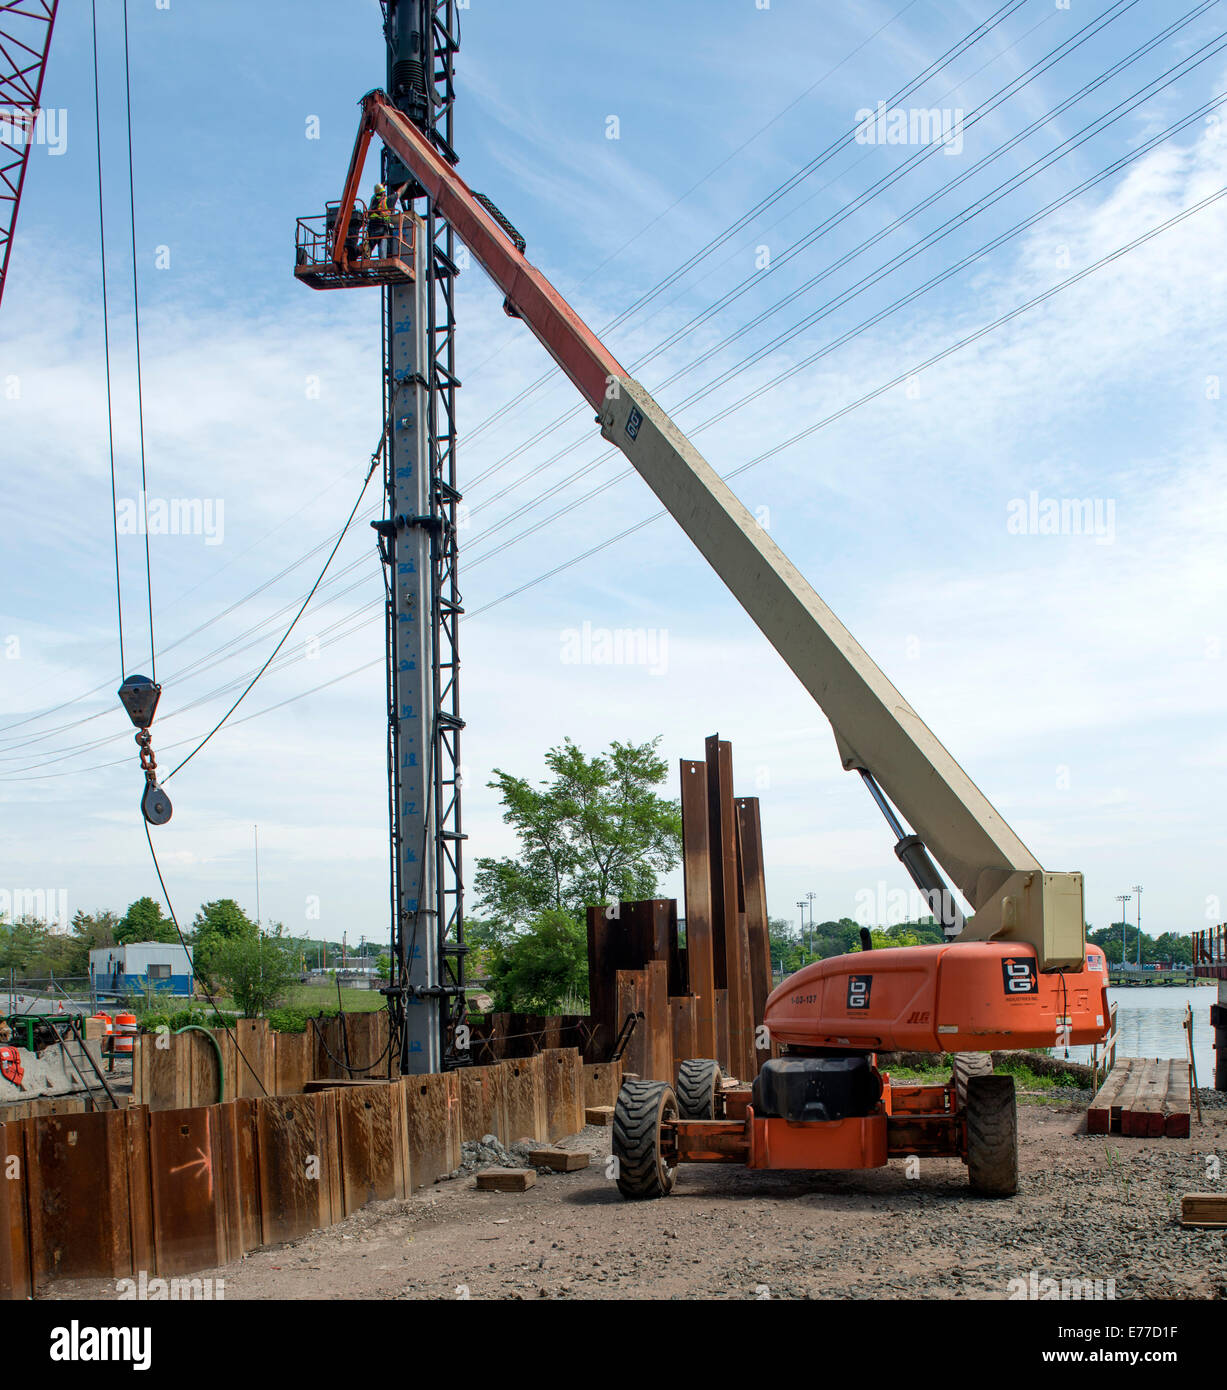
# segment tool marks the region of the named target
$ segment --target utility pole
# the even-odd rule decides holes
[[[384,453],[385,517],[377,526],[388,577],[386,614],[392,935],[392,967],[387,993],[400,1032],[402,1072],[429,1073],[466,1062],[467,1050],[456,1046],[455,1029],[464,1019],[463,863],[462,856],[458,627],[462,609],[457,572],[456,378],[454,293],[456,273],[454,236],[401,160],[384,150],[382,176],[390,203],[397,195],[421,219],[414,247],[414,279],[385,286],[383,293],[384,401],[387,442]],[[387,93],[453,165],[454,56],[458,48],[456,0],[381,0],[387,49]]]
[[[798,900],[796,904],[800,913],[800,944],[804,947],[806,937],[805,930],[805,914],[806,900]]]
[[[255,881],[257,916],[256,922],[258,930],[262,919],[261,913],[260,890],[259,855],[258,844],[258,825],[253,825],[253,836],[255,867]]]
[[[1137,915],[1137,929],[1138,933],[1137,956],[1137,963],[1140,971],[1142,964],[1141,912],[1142,913],[1141,895],[1143,890],[1142,885],[1136,884],[1132,886],[1133,893],[1137,895],[1138,904]]]
[[[813,903],[816,897],[816,893],[811,891],[805,895],[809,905],[809,952],[812,957],[813,949]]]
[[[1116,900],[1122,904],[1122,970],[1127,966],[1127,904],[1132,898],[1132,894],[1122,894],[1117,896]]]

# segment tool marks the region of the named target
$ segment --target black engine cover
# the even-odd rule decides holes
[[[836,1120],[848,1117],[860,1117],[872,1113],[882,1094],[882,1079],[866,1054],[842,1056],[810,1057],[789,1057],[770,1060],[764,1064],[753,1084],[753,1105],[756,1115],[784,1118],[795,1122]]]

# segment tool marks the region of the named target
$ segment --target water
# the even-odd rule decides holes
[[[1213,1033],[1209,1023],[1209,1008],[1218,998],[1217,987],[1142,986],[1109,988],[1109,998],[1117,1007],[1118,1031],[1117,1056],[1185,1060],[1188,1054],[1183,1022],[1187,1005],[1193,1008],[1194,1055],[1199,1086],[1213,1086],[1214,1064]],[[1085,1062],[1090,1061],[1090,1047],[1070,1046],[1070,1060]],[[1053,1052],[1056,1057],[1064,1057],[1064,1048]]]

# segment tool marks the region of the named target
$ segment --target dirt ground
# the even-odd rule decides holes
[[[1013,1278],[1114,1280],[1116,1298],[1227,1299],[1227,1231],[1183,1230],[1178,1221],[1181,1194],[1227,1184],[1227,1108],[1209,1109],[1189,1140],[1087,1136],[1085,1104],[1020,1097],[1020,1193],[1015,1199],[979,1199],[968,1191],[965,1167],[956,1160],[922,1160],[918,1177],[907,1178],[902,1160],[882,1170],[830,1175],[758,1172],[722,1165],[683,1165],[673,1195],[661,1201],[626,1203],[603,1173],[611,1131],[591,1127],[560,1145],[594,1155],[587,1170],[541,1176],[525,1194],[478,1192],[471,1176],[442,1182],[406,1201],[373,1203],[346,1221],[289,1244],[267,1248],[207,1274],[223,1278],[225,1299],[532,1299],[877,1298],[1006,1298]],[[114,1283],[92,1280],[52,1283],[40,1296],[55,1299],[114,1297]],[[1222,1177],[1213,1182],[1206,1156],[1218,1156]]]

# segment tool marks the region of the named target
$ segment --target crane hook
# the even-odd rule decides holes
[[[141,674],[126,678],[117,692],[120,700],[137,730],[135,740],[140,750],[140,766],[145,775],[146,785],[141,802],[142,813],[149,824],[159,826],[168,822],[172,814],[172,807],[169,797],[157,781],[157,763],[151,744],[150,727],[161,695],[161,686]]]

